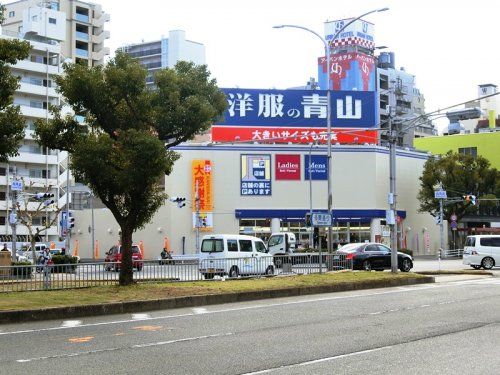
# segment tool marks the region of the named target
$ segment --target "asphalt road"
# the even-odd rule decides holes
[[[456,276],[442,278],[443,283],[298,297],[153,312],[149,314],[118,315],[76,320],[68,316],[67,320],[0,326],[0,373],[11,374],[70,373],[77,374],[316,374],[372,373],[379,374],[500,374],[500,312],[500,278],[480,278],[456,281]]]

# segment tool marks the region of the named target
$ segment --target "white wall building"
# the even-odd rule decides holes
[[[147,69],[149,73],[147,79],[148,84],[152,82],[154,72],[163,68],[173,68],[177,62],[181,60],[193,62],[198,65],[205,64],[205,48],[203,44],[185,39],[185,31],[179,30],[171,30],[167,39],[163,37],[159,40],[127,45],[118,49],[138,59],[141,64]]]
[[[103,65],[105,56],[110,54],[109,48],[104,46],[104,41],[110,37],[109,31],[105,30],[105,25],[110,19],[110,15],[102,10],[101,5],[78,0],[21,0],[5,4],[6,10],[5,14],[4,29],[13,32],[20,33],[33,40],[37,38],[47,38],[61,41],[61,52],[64,57],[89,66]]]
[[[166,236],[170,241],[174,254],[192,254],[196,252],[196,233],[194,229],[193,160],[209,161],[212,184],[213,210],[201,216],[206,219],[207,227],[202,228],[201,235],[211,233],[240,233],[267,237],[270,233],[271,225],[279,223],[282,230],[287,229],[296,232],[302,244],[309,239],[309,229],[305,227],[304,218],[310,207],[309,192],[310,184],[305,170],[306,160],[310,151],[313,156],[326,156],[326,147],[313,147],[298,145],[254,145],[184,144],[175,149],[182,154],[171,175],[166,177],[166,193],[170,196],[185,197],[187,205],[179,209],[175,203],[166,201],[147,226],[133,235],[134,242],[144,241],[145,257],[150,259],[158,257]],[[367,240],[388,242],[388,228],[385,224],[385,212],[388,208],[387,195],[389,188],[389,157],[387,148],[376,146],[342,146],[334,145],[332,158],[333,213],[335,221],[334,243],[358,242]],[[401,219],[398,226],[400,246],[412,249],[417,254],[432,254],[440,247],[439,228],[430,214],[419,214],[417,196],[420,184],[418,180],[428,155],[399,149],[397,155],[397,209]],[[268,155],[269,159],[271,196],[253,196],[242,193],[242,176],[248,172],[248,168],[242,165],[242,156]],[[101,259],[108,249],[119,241],[119,227],[108,209],[94,209],[95,239],[99,240]],[[79,240],[79,253],[82,258],[92,258],[91,232],[87,228],[92,227],[91,210],[75,211],[76,224],[72,236],[72,241]],[[312,192],[312,206],[314,211],[326,211],[327,180],[311,180]],[[290,169],[295,169],[295,180],[280,179],[276,173],[277,158],[294,159]]]
[[[56,91],[54,77],[61,73],[60,62],[60,46],[52,40],[47,39],[38,41],[30,40],[31,48],[28,58],[19,62],[11,68],[13,74],[20,77],[20,87],[16,90],[13,100],[14,104],[19,106],[26,121],[25,137],[19,148],[19,156],[10,158],[9,164],[0,164],[0,241],[11,241],[11,230],[8,219],[12,203],[9,190],[14,174],[23,178],[26,187],[32,182],[35,189],[26,192],[45,191],[45,187],[49,186],[59,207],[64,205],[66,198],[64,188],[66,182],[64,166],[66,162],[67,154],[56,150],[48,150],[41,147],[33,138],[34,128],[34,122],[39,119],[46,119],[50,117],[49,104],[60,105],[60,96]],[[39,240],[57,240],[59,236],[59,229],[57,224],[49,229]],[[21,225],[17,226],[18,242],[28,242],[27,229]],[[13,39],[8,31],[2,30],[1,38]],[[41,224],[45,217],[38,217],[34,219],[34,224]],[[53,217],[53,213],[47,213],[49,219]]]

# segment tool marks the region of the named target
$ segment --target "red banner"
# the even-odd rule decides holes
[[[325,128],[309,128],[263,127],[252,127],[246,126],[242,127],[232,126],[219,126],[215,125],[211,127],[212,140],[219,142],[248,142],[271,143],[309,143],[315,141],[322,143],[327,143],[327,136]],[[349,144],[362,144],[366,143],[373,144],[377,144],[378,136],[376,130],[353,129],[346,129],[332,128],[331,138],[333,143]]]

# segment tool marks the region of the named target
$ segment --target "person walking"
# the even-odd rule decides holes
[[[50,250],[47,246],[42,252],[38,259],[38,263],[41,268],[43,273],[44,283],[44,289],[49,289],[50,287],[50,269],[51,257]]]
[[[5,243],[4,242],[3,247],[1,251],[9,251],[8,247],[7,249],[7,244]]]

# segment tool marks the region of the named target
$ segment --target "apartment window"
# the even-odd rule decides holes
[[[37,22],[38,21],[38,17],[39,16],[35,15],[33,16],[32,17],[32,21]]]
[[[50,18],[49,16],[49,22],[50,24],[54,24],[54,26],[57,22],[55,18]]]
[[[31,130],[35,130],[36,126],[35,128],[34,121],[30,120],[26,122],[26,129]]]
[[[6,176],[6,168],[4,167],[0,167],[0,176]]]
[[[10,11],[9,14],[9,18],[11,18],[15,16],[15,11]]]
[[[52,82],[53,81],[44,79],[43,82],[43,86],[46,87],[52,87]]]
[[[0,225],[6,225],[6,217],[2,216],[0,216]]]
[[[32,100],[31,102],[30,100],[30,107],[35,108],[43,109],[47,109],[47,102],[43,101],[36,101]]]
[[[31,55],[30,60],[32,62],[44,64],[47,64],[47,58],[43,56],[37,55]]]
[[[50,175],[51,175],[50,170],[40,169],[30,169],[29,172],[29,177],[32,178],[51,178]]]
[[[477,158],[477,147],[470,147],[466,148],[459,148],[458,151],[461,154],[465,155],[469,155],[475,158],[476,156]]]
[[[6,192],[0,191],[0,201],[5,201],[6,199]]]
[[[30,84],[35,85],[42,86],[43,80],[39,78],[37,78],[31,77],[30,80]]]

